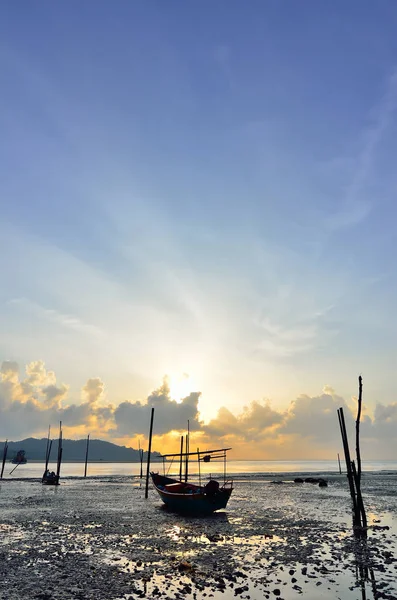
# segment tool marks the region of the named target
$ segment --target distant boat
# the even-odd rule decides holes
[[[47,469],[44,474],[42,478],[42,484],[45,485],[59,485],[59,481],[60,477],[55,472],[51,472]]]
[[[19,450],[17,454],[11,461],[11,463],[17,465],[25,464],[28,462],[27,461],[24,450]]]
[[[46,455],[45,469],[42,478],[42,485],[53,485],[58,486],[60,479],[60,473],[62,458],[62,454],[63,450],[62,445],[63,436],[62,431],[62,422],[60,422],[59,431],[58,449],[57,464],[57,469],[56,474],[53,470],[51,473],[48,468],[52,445],[52,440],[50,440],[50,426],[48,433]]]
[[[164,455],[163,458],[171,458],[179,457],[182,465],[183,461],[186,465],[190,456],[197,456],[199,466],[201,461],[207,463],[214,459],[222,459],[224,463],[224,481],[222,485],[217,481],[211,478],[205,485],[201,485],[201,476],[199,475],[200,481],[199,485],[182,481],[181,473],[182,467],[180,473],[180,479],[175,479],[152,472],[151,475],[154,486],[160,497],[166,506],[172,510],[180,513],[199,514],[210,514],[218,510],[226,508],[229,499],[233,490],[233,480],[226,481],[226,453],[228,449],[213,450],[206,452],[183,453],[170,455]]]

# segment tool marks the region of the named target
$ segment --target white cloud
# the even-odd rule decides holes
[[[31,362],[26,369],[26,377],[20,378],[18,365],[12,361],[3,361],[0,370],[0,437],[16,439],[33,435],[45,435],[48,424],[54,424],[62,420],[66,436],[81,437],[89,433],[110,440],[132,439],[138,435],[147,437],[151,408],[155,408],[154,434],[161,443],[162,436],[167,444],[167,435],[174,431],[185,432],[188,419],[193,438],[197,435],[200,445],[224,445],[233,446],[235,456],[242,458],[281,458],[285,459],[328,458],[341,451],[341,441],[337,413],[338,407],[343,407],[352,447],[354,447],[354,422],[357,399],[347,402],[328,385],[319,396],[300,395],[286,410],[279,410],[268,400],[251,402],[240,412],[233,412],[225,406],[220,408],[215,418],[206,423],[201,420],[199,409],[200,392],[192,392],[179,403],[171,398],[167,379],[143,401],[125,401],[116,406],[111,403],[104,405],[104,382],[99,378],[88,379],[82,390],[83,403],[68,402],[68,385],[57,384],[55,374],[47,369],[42,361]],[[397,450],[396,430],[397,420],[397,403],[386,404],[378,403],[371,417],[364,406],[362,420],[362,458],[392,458]],[[165,451],[165,447],[155,449]]]

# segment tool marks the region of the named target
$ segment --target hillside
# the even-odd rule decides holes
[[[128,462],[139,462],[139,450],[118,445],[105,441],[97,439],[91,439],[89,446],[89,461]],[[23,440],[14,442],[8,441],[8,449],[7,460],[13,458],[19,450],[24,449],[28,460],[44,460],[46,451],[47,439],[28,438]],[[86,439],[75,440],[63,439],[63,461],[85,461]],[[57,455],[58,443],[57,439],[52,443],[51,459],[55,459]],[[157,452],[152,452],[151,460],[158,460],[161,455]],[[0,445],[0,457],[3,457],[4,441]],[[144,451],[144,460],[145,462],[148,454]]]

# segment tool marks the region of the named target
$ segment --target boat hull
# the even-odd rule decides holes
[[[181,482],[153,473],[151,473],[154,486],[160,497],[166,506],[171,510],[179,513],[196,514],[210,514],[218,510],[225,509],[232,492],[233,487],[222,487],[214,493],[206,493],[205,488],[193,485],[185,485]],[[185,492],[173,492],[167,491],[166,486],[179,486],[185,487]]]

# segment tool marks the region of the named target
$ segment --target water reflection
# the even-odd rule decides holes
[[[361,594],[362,600],[375,600],[379,598],[376,581],[370,549],[368,545],[368,532],[367,528],[363,528],[355,527],[353,521],[353,535],[354,537],[353,544],[355,560],[355,570],[356,580],[361,590]]]

